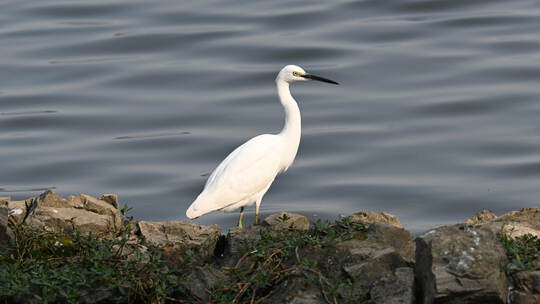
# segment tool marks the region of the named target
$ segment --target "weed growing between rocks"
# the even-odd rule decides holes
[[[60,231],[50,231],[23,226],[13,222],[9,224],[16,237],[7,244],[0,247],[0,302],[19,302],[34,298],[29,302],[42,303],[51,302],[74,303],[97,302],[102,298],[124,303],[133,303],[138,302],[153,303],[164,302],[168,294],[180,284],[177,271],[167,266],[158,250],[142,248],[131,241],[133,235],[130,221],[117,233],[111,232],[83,235],[76,228],[73,233],[67,234]],[[127,206],[123,210],[124,217]]]
[[[510,262],[503,266],[504,269],[507,275],[526,270],[540,270],[540,238],[531,234],[525,234],[519,237],[513,238],[510,237],[506,234],[502,232],[498,234],[498,239],[502,244],[506,252],[506,254]]]
[[[346,218],[333,224],[326,221],[317,221],[309,231],[301,231],[290,228],[276,231],[271,229],[263,229],[259,231],[259,238],[255,240],[245,240],[241,245],[240,252],[241,256],[233,267],[222,267],[227,277],[219,283],[219,287],[212,294],[211,299],[213,303],[262,303],[268,298],[277,294],[292,285],[311,287],[316,286],[326,303],[339,303],[342,299],[347,298],[346,289],[350,290],[352,285],[351,281],[343,282],[321,271],[317,260],[309,258],[309,252],[333,245],[337,242],[355,238],[363,238],[368,225],[354,222]],[[368,296],[365,291],[354,303],[361,303],[367,300]],[[281,221],[288,221],[284,217]]]

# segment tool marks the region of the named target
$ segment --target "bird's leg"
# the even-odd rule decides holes
[[[244,207],[241,207],[240,210],[240,214],[238,222],[238,228],[242,228],[242,221],[244,209]]]
[[[260,224],[259,215],[259,209],[261,201],[262,200],[258,200],[256,203],[256,210],[255,221],[255,225],[259,225]]]

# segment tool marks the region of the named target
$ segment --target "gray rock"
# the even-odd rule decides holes
[[[112,205],[114,208],[119,209],[119,203],[117,194],[104,194],[98,199],[104,201]]]
[[[463,224],[457,224],[437,227],[416,238],[416,261],[415,278],[421,292],[419,302],[424,303],[504,303],[506,299],[506,278],[500,266],[501,262],[506,260],[505,252],[495,235],[490,229],[476,228],[471,228]]]
[[[157,222],[139,221],[137,224],[145,245],[158,246],[171,246],[175,249],[183,250],[192,248],[203,249],[208,252],[212,252],[221,232],[220,228],[216,225],[208,226],[200,226],[188,221],[175,221]]]
[[[357,256],[361,259],[366,259],[370,258],[373,254],[375,250],[373,248],[365,247],[351,246],[349,249],[349,254],[352,256]]]
[[[122,223],[120,216],[120,210],[109,202],[95,198],[85,194],[80,194],[77,196],[70,196],[68,202],[68,203],[76,208],[80,208],[80,206],[87,210],[98,214],[107,215],[111,217],[116,227],[119,228],[121,227]]]
[[[540,230],[540,207],[526,207],[519,211],[512,211],[500,217],[498,220],[508,222],[515,222],[528,223],[532,229]]]
[[[363,300],[367,292],[377,285],[376,298],[384,303],[414,303],[414,281],[413,270],[414,250],[411,233],[401,228],[372,221],[365,231],[359,231],[352,235],[352,239],[324,245],[297,249],[293,258],[298,265],[308,264],[316,265],[316,269],[321,272],[325,283],[320,283],[320,278],[311,270],[304,270],[300,267],[292,272],[289,277],[271,290],[271,295],[264,301],[270,303],[326,303],[320,284],[324,285],[327,292],[339,284],[341,297],[334,299],[332,295],[327,294],[328,301],[343,303],[357,303]],[[231,228],[227,236],[228,250],[225,255],[225,261],[222,265],[234,265],[245,249],[244,243],[260,240],[262,232],[278,235],[278,231],[269,227],[282,214],[277,214],[272,217],[273,221],[267,221],[266,226],[252,226],[241,229],[237,228]],[[393,292],[384,294],[384,288],[392,288]],[[386,217],[385,222],[392,217]]]
[[[464,224],[474,226],[486,223],[494,220],[498,218],[495,214],[488,210],[482,210],[482,211],[477,213],[477,214],[470,218],[465,221]]]
[[[540,238],[540,207],[528,207],[518,211],[512,211],[504,215],[486,223],[481,226],[482,228],[490,231],[494,234],[503,233],[512,238],[520,237],[526,234],[530,234]],[[539,273],[540,265],[540,260],[532,261],[533,268],[537,271],[522,271],[514,274],[509,278],[511,283],[509,290],[511,290],[509,297],[511,303],[540,303],[540,291],[538,286],[540,279]],[[506,263],[506,261],[502,261],[499,263]]]
[[[370,224],[367,233],[368,240],[380,244],[381,246],[394,248],[396,252],[409,261],[414,262],[415,252],[412,238],[412,234],[406,230],[393,225],[389,225],[375,222]]]
[[[7,206],[7,200],[0,200],[0,243],[8,243],[9,241],[10,240],[14,238],[13,232],[11,230],[8,225],[8,215],[10,211],[10,210]]]
[[[519,295],[517,298],[521,299],[523,301],[528,298],[540,300],[540,269],[535,271],[521,271],[516,273],[512,275],[512,279],[514,288]],[[516,298],[515,294],[512,298]],[[522,303],[520,302],[514,302],[517,303]]]
[[[482,228],[490,230],[495,234],[502,232],[513,238],[521,236],[525,234],[531,234],[540,237],[540,207],[528,207],[518,211],[512,211],[504,215],[482,225]]]
[[[540,294],[533,294],[517,291],[513,291],[510,296],[510,302],[508,303],[515,304],[536,304],[540,303]]]
[[[71,232],[78,229],[83,233],[100,233],[108,231],[116,231],[118,228],[118,224],[112,216],[99,214],[82,209],[68,208],[60,208],[39,206],[36,210],[33,216],[26,221],[26,224],[35,227],[42,227],[48,230],[62,230],[67,232]]]
[[[341,242],[336,245],[340,249],[348,251],[348,255],[355,256],[357,255],[365,257],[370,257],[373,252],[387,248],[392,248],[408,261],[413,262],[414,260],[414,248],[412,238],[412,234],[408,231],[402,228],[385,224],[375,222],[368,225],[367,231],[357,233],[355,238],[347,241]]]
[[[504,250],[497,238],[497,234],[502,232],[513,238],[527,234],[540,236],[540,207],[529,207],[518,211],[513,211],[497,218],[493,213],[484,210],[461,224],[436,227],[416,239],[416,265],[415,274],[417,283],[421,294],[420,303],[442,302],[447,303],[506,303],[508,298],[513,303],[539,303],[531,284],[536,278],[534,272],[523,272],[512,276],[514,289],[507,287],[507,279],[500,266],[508,262]],[[507,298],[508,289],[511,291]]]
[[[406,268],[410,266],[408,261],[391,247],[374,252],[371,258],[356,264],[349,265],[345,264],[342,269],[356,282],[359,283],[362,287],[367,288],[379,281],[384,280],[395,280],[394,271],[399,268]],[[412,288],[412,280],[411,284],[410,288]],[[412,273],[412,268],[410,268],[410,269]]]
[[[224,255],[225,259],[222,261],[224,265],[231,266],[236,263],[236,261],[242,254],[242,250],[244,242],[251,242],[259,240],[261,231],[267,229],[267,227],[259,226],[249,226],[242,228],[234,227],[230,228],[228,233],[226,237],[226,247],[224,251]]]
[[[225,279],[225,275],[220,271],[214,268],[197,266],[192,269],[190,273],[182,283],[183,287],[190,291],[190,292],[204,303],[210,302],[210,292],[216,288],[217,288],[219,282]]]
[[[299,275],[295,275],[284,281],[274,289],[271,296],[264,302],[271,304],[324,304],[328,303],[324,299],[318,286],[314,284],[308,284],[304,276]]]
[[[77,206],[77,205],[72,204],[65,199],[61,197],[51,190],[49,189],[44,192],[38,196],[33,198],[37,198],[39,201],[39,206],[42,207],[66,208],[73,208],[82,207],[82,205]],[[29,199],[25,201],[28,201],[32,199],[32,198]]]
[[[401,267],[395,269],[393,275],[384,277],[376,282],[371,289],[370,293],[371,299],[374,303],[389,304],[412,304],[415,302],[414,287],[414,270],[410,267]]]
[[[79,228],[84,233],[98,233],[118,230],[122,224],[119,210],[106,202],[84,194],[76,196],[71,196],[66,199],[62,198],[51,190],[47,190],[39,196],[30,198],[24,201],[12,201],[4,202],[4,206],[16,222],[26,224],[35,227],[42,227],[49,230],[62,230],[69,232]]]
[[[379,223],[388,225],[400,228],[404,228],[403,227],[397,217],[391,214],[384,212],[375,212],[364,210],[362,210],[347,217],[353,222],[374,223]]]
[[[345,256],[345,261],[338,261],[342,265],[342,270],[352,281],[352,290],[350,290],[350,297],[353,304],[361,298],[362,292],[369,291],[373,303],[414,303],[415,299],[414,288],[414,272],[413,267],[414,251],[411,233],[399,227],[373,222],[363,236],[336,244],[337,252],[331,256]]]
[[[305,230],[303,231],[309,230],[309,220],[304,216],[299,214],[283,212],[273,214],[264,219],[263,225],[271,226],[274,229],[279,230],[292,228],[298,230]]]

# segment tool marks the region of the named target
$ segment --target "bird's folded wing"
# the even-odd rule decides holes
[[[225,206],[248,198],[267,188],[273,181],[279,171],[280,161],[280,141],[277,135],[264,134],[253,138],[236,149],[214,170],[208,179],[203,192],[214,197],[215,202]]]

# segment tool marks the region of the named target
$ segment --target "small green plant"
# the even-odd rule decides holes
[[[133,217],[132,216],[128,216],[127,213],[133,209],[126,204],[124,204],[122,208],[120,210],[121,215],[125,221],[131,222],[133,219]]]
[[[501,232],[497,235],[499,240],[505,249],[509,262],[503,266],[506,273],[509,274],[525,270],[539,270],[538,266],[540,259],[540,238],[531,234],[527,234],[514,238],[509,237],[507,234]]]
[[[290,218],[290,216],[289,216],[285,213],[283,213],[277,220],[283,223],[287,222]]]

